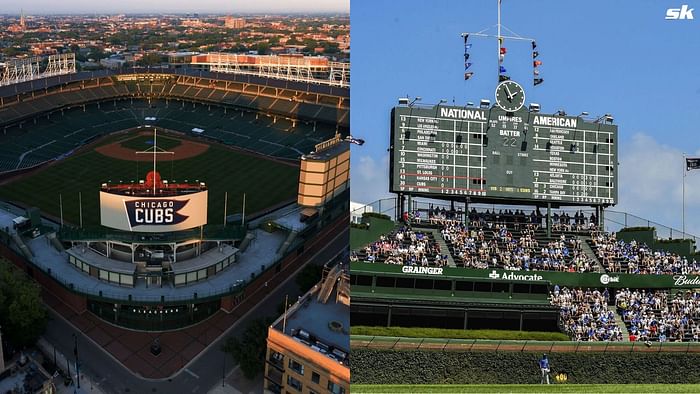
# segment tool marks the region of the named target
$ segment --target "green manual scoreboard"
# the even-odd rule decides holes
[[[498,89],[496,94],[497,104],[489,108],[460,107],[439,105],[432,107],[400,106],[392,110],[390,192],[424,197],[449,198],[467,197],[474,202],[493,202],[554,203],[558,205],[616,205],[617,199],[617,126],[609,123],[610,118],[596,121],[587,121],[580,117],[541,114],[523,107],[524,100],[509,107],[510,101],[515,101],[516,87],[505,88],[503,104]]]

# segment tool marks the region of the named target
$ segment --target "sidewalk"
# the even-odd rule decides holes
[[[258,394],[263,392],[263,381],[264,379],[262,374],[260,374],[252,381],[246,378],[239,367],[235,367],[227,376],[225,380],[225,384],[222,386],[221,382],[213,387],[209,392],[209,394]]]
[[[104,394],[104,392],[100,389],[99,384],[92,381],[90,377],[81,372],[80,384],[82,388],[78,389],[72,385],[66,387],[61,376],[53,380],[58,394],[70,394],[74,393],[83,394]],[[55,350],[57,367],[66,373],[68,371],[68,367],[67,363],[70,362],[70,370],[74,381],[76,377],[75,363],[73,359],[68,359],[64,354],[57,350]],[[47,360],[53,361],[55,347],[42,337],[37,341],[37,346],[44,355]]]

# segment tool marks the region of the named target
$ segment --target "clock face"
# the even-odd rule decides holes
[[[523,88],[516,82],[508,80],[510,81],[503,81],[497,86],[495,95],[496,103],[500,108],[507,112],[515,112],[522,108],[525,102],[525,94]]]

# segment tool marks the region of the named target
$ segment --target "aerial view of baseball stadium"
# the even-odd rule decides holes
[[[349,175],[349,65],[314,56],[203,54],[190,57],[188,66],[88,71],[77,71],[74,53],[7,62],[0,93],[0,254],[41,285],[42,298],[52,311],[53,320],[67,323],[83,332],[82,346],[97,346],[147,386],[185,380],[197,393],[199,376],[190,369],[195,361],[205,368],[214,357],[224,360],[224,379],[229,373],[221,347],[232,326],[260,304],[283,303],[282,286],[308,263],[323,265],[347,254]],[[337,354],[349,353],[349,344],[336,343]],[[76,337],[75,356],[77,369],[78,341]],[[267,301],[271,294],[282,298]]]
[[[628,22],[601,15],[602,1],[584,6],[551,2],[527,3],[497,0],[474,2],[391,2],[353,3],[353,79],[365,82],[353,88],[353,130],[368,130],[363,147],[353,147],[350,244],[352,393],[565,392],[700,392],[700,376],[695,367],[700,357],[700,259],[697,217],[699,205],[689,196],[699,190],[700,153],[691,132],[696,113],[664,106],[663,113],[679,121],[670,129],[634,104],[660,97],[682,97],[698,105],[698,93],[681,87],[637,89],[626,82],[641,76],[640,71],[623,67],[641,58],[657,31],[679,39],[688,26],[672,25],[662,9],[640,7]],[[676,47],[665,52],[677,65],[693,61]],[[617,39],[626,42],[612,53],[596,51]],[[643,20],[645,34],[627,28]]]

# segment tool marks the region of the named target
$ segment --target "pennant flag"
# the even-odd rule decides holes
[[[533,63],[533,67],[537,67],[543,64],[542,63],[542,62],[538,60],[535,60]]]
[[[499,46],[502,46],[503,42],[503,38],[501,37],[498,38],[499,42]]]
[[[465,50],[467,50],[471,49],[472,45],[473,44],[466,44],[465,46]]]
[[[470,56],[470,55],[469,53],[465,53],[464,56],[466,62],[469,58]]]
[[[532,81],[534,82],[534,86],[536,86],[542,83],[543,82],[543,78],[536,78]]]
[[[539,71],[540,70],[534,69],[533,71],[533,75],[538,76],[540,74]]]
[[[510,77],[505,75],[499,75],[499,83],[505,81],[510,80]]]
[[[502,66],[499,66],[499,73],[506,73],[506,69]]]
[[[539,53],[538,51],[533,51],[532,55],[533,57],[533,59],[538,57]]]
[[[503,62],[504,58],[504,55],[499,55],[499,62]]]
[[[507,50],[505,47],[500,47],[500,54],[502,55],[506,54]]]
[[[469,35],[470,34],[465,34],[464,37],[464,41],[465,45],[466,45]]]
[[[537,46],[536,42],[534,41],[531,42],[532,46],[533,51]]]
[[[353,136],[348,136],[347,140],[348,142],[362,146],[365,142],[365,140],[363,139],[357,138],[351,137]]]
[[[696,169],[700,169],[700,158],[686,158],[686,163],[687,171],[693,170]]]
[[[473,75],[475,73],[471,72],[465,72],[464,74],[464,78],[465,80],[469,80]]]
[[[465,62],[465,70],[467,70],[472,64],[471,62],[467,62],[466,64]]]

